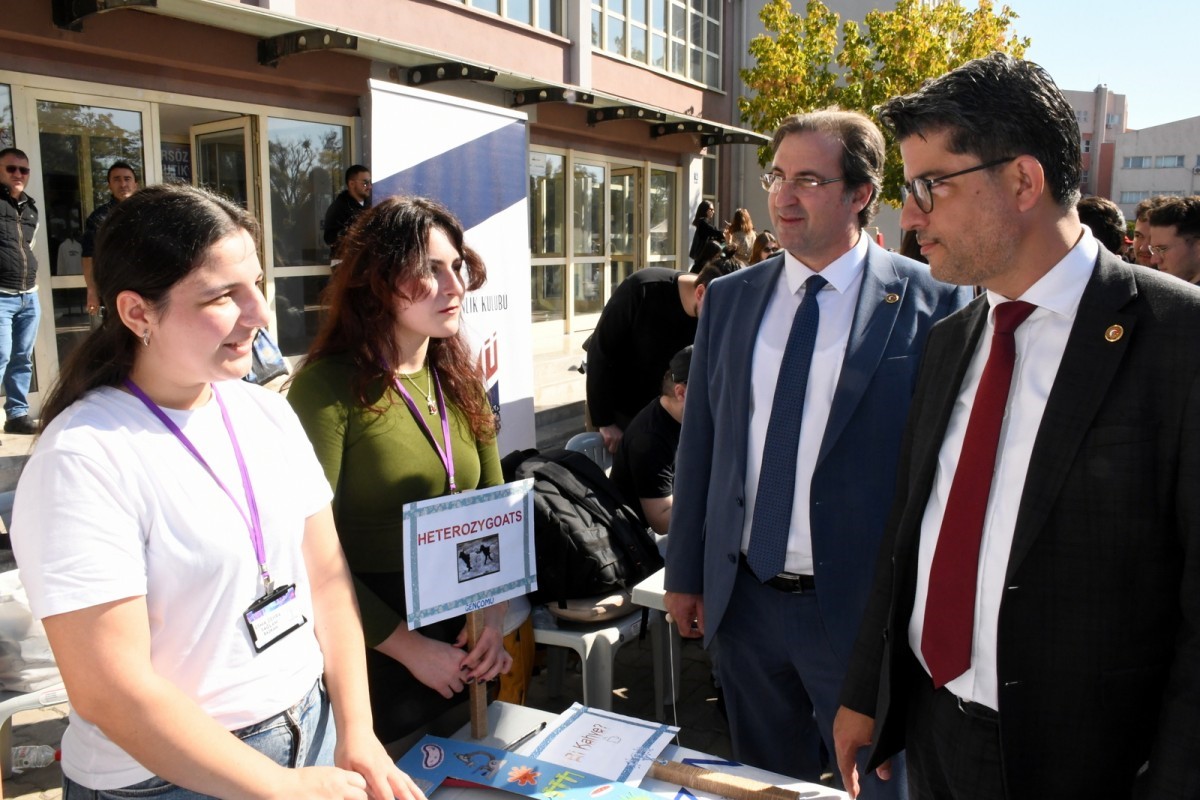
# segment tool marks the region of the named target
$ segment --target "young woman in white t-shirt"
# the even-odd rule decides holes
[[[253,337],[267,322],[252,217],[226,200],[186,185],[145,188],[116,207],[100,234],[95,261],[95,281],[109,314],[68,359],[43,410],[44,430],[18,486],[13,525],[14,548],[32,608],[42,619],[73,706],[63,744],[64,797],[101,799],[120,796],[256,798],[421,798],[421,792],[394,765],[372,732],[361,633],[351,582],[333,525],[328,484],[294,415],[280,396],[238,380],[250,370]]]

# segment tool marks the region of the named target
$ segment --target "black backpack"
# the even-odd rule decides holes
[[[535,603],[557,602],[562,608],[568,599],[586,598],[627,589],[662,568],[664,562],[647,528],[626,504],[604,471],[583,453],[559,449],[541,452],[534,449],[512,452],[501,461],[506,481],[534,478],[534,523],[538,589],[530,598]]]

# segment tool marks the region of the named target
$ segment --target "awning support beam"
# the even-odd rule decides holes
[[[86,17],[103,12],[129,7],[157,7],[157,0],[52,0],[52,18],[55,25],[60,28],[77,32],[83,31],[83,21]]]
[[[291,32],[268,38],[260,39],[258,43],[258,62],[265,66],[276,67],[284,57],[317,50],[358,50],[358,37],[330,30],[315,28]]]

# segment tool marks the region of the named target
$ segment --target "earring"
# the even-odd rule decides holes
[[[141,337],[144,346],[149,346],[150,342],[150,332],[148,328],[144,330],[144,331]]]

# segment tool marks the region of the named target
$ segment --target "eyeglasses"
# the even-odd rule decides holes
[[[9,164],[10,165],[5,165],[5,169],[8,174],[16,174],[18,173],[26,176],[30,174],[30,168],[26,166],[21,166]]]
[[[1150,245],[1145,248],[1153,255],[1161,258],[1172,247],[1168,245]],[[1189,245],[1195,241],[1196,241],[1196,237],[1183,237],[1184,242]]]
[[[912,196],[918,208],[925,213],[931,213],[934,202],[932,191],[934,186],[952,178],[1001,165],[1014,160],[1017,156],[1011,156],[988,162],[969,168],[935,178],[916,178],[903,185],[902,202],[907,200],[908,195]]]
[[[371,186],[373,182],[369,179],[360,179],[360,182],[365,186]]]
[[[763,189],[769,193],[776,194],[781,191],[786,184],[790,184],[799,192],[806,192],[824,185],[842,181],[842,177],[822,179],[810,176],[804,176],[788,179],[778,173],[768,173],[762,175],[760,179]]]

